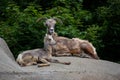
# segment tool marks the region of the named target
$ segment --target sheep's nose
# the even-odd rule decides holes
[[[50,29],[50,32],[53,32],[54,30],[55,29]]]

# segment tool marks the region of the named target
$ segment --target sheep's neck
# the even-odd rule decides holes
[[[45,43],[44,44],[44,48],[48,54],[52,54],[52,49],[50,45]]]

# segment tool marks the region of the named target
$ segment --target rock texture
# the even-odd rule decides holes
[[[71,65],[64,65],[55,63],[51,63],[51,65],[47,67],[41,67],[39,68],[36,66],[21,67],[16,63],[14,58],[5,41],[1,38],[0,39],[0,80],[120,80],[120,64],[115,63],[107,61],[101,60],[86,59],[75,57],[52,57],[62,61],[70,61],[71,63]]]

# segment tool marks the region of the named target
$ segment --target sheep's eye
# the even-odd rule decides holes
[[[48,39],[48,41],[51,41],[51,39]]]

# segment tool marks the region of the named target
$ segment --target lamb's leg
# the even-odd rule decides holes
[[[70,62],[62,62],[58,60],[54,59],[48,59],[48,61],[54,63],[58,63],[66,65],[70,65],[72,63]]]
[[[26,65],[26,66],[37,65],[37,62],[31,62],[27,64]]]
[[[50,66],[50,63],[45,59],[40,59],[41,64],[40,62],[38,65],[38,67]]]

